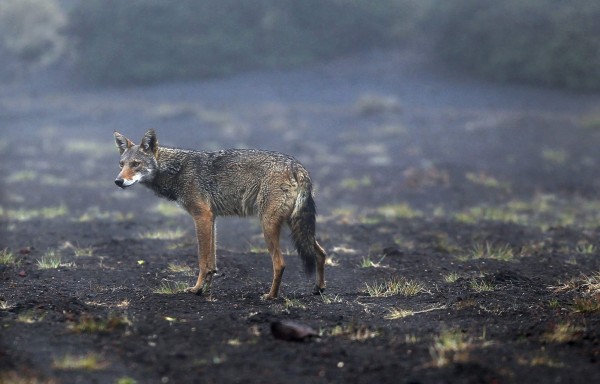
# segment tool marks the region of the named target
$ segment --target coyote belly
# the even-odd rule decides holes
[[[151,189],[159,196],[178,202],[193,218],[198,242],[199,274],[196,284],[186,290],[196,294],[209,291],[216,268],[215,220],[217,216],[234,215],[241,216],[258,215],[261,221],[263,233],[273,264],[273,279],[270,291],[264,296],[269,299],[277,298],[285,264],[280,247],[280,233],[284,225],[289,225],[294,244],[303,264],[305,272],[310,275],[316,273],[316,283],[312,292],[318,294],[324,291],[324,266],[326,254],[315,238],[316,211],[309,174],[303,166],[291,156],[276,152],[248,149],[232,149],[213,152],[192,151],[159,146],[155,131],[148,130],[138,146],[119,133],[114,133],[116,143],[121,155],[120,164],[121,170],[114,182],[120,187],[125,188],[139,182]]]

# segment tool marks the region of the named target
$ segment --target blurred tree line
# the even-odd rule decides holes
[[[493,79],[548,85],[580,90],[600,90],[600,7],[600,1],[594,0],[299,0],[0,0],[0,57],[5,61],[36,67],[67,61],[72,62],[82,79],[101,84],[130,84],[225,75],[250,69],[292,66],[331,58],[355,51],[431,40],[432,54],[447,63]]]

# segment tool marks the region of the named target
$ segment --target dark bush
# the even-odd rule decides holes
[[[438,0],[430,15],[429,21],[436,43],[436,51],[445,61],[494,79],[548,85],[580,90],[600,90],[600,2],[593,0],[503,0],[462,0],[444,1]]]
[[[409,17],[404,9],[415,10],[408,6],[410,0],[180,0],[175,1],[161,0],[86,0],[80,2],[70,16],[69,34],[76,40],[77,62],[83,76],[93,81],[107,83],[144,83],[162,80],[197,78],[224,74],[255,68],[295,65],[342,54],[354,50],[387,44],[398,39],[405,30],[398,26]]]

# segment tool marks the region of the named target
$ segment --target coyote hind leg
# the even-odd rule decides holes
[[[280,243],[281,221],[277,220],[273,221],[266,219],[263,222],[264,237],[268,248],[269,254],[271,255],[273,267],[273,280],[270,292],[263,296],[266,299],[274,299],[278,297],[279,289],[282,279],[283,273],[285,269],[285,262],[280,247]]]
[[[313,290],[313,294],[317,295],[323,293],[325,289],[324,272],[324,267],[326,259],[326,253],[321,245],[315,240],[315,246],[314,244],[316,259],[316,282]]]

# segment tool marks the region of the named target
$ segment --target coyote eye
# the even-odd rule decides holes
[[[122,168],[123,168],[124,164],[123,161],[120,161],[119,163],[119,167]]]
[[[130,164],[130,165],[132,168],[136,168],[140,166],[140,162],[136,161],[132,161]]]

